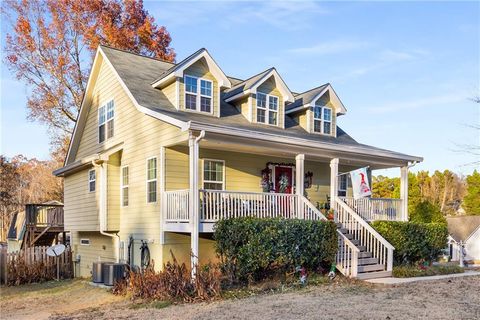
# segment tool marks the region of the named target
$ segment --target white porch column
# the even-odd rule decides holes
[[[400,168],[401,173],[400,180],[400,197],[402,201],[401,206],[402,206],[401,215],[401,220],[404,221],[408,221],[408,172],[409,166],[405,166]]]
[[[338,169],[339,159],[335,158],[330,161],[331,174],[330,175],[330,208],[333,209],[334,207],[335,200],[338,194]]]
[[[299,198],[304,195],[304,176],[305,178],[304,169],[304,161],[305,157],[304,154],[298,154],[295,159],[296,159],[296,174],[295,178],[296,188],[295,187],[297,198],[297,217],[301,219],[305,218],[304,217],[304,213],[302,209],[301,202]]]
[[[161,210],[160,217],[160,243],[161,245],[165,244],[165,232],[164,230],[166,217],[167,205],[166,207],[165,190],[166,192],[165,183],[166,162],[165,155],[165,147],[161,145],[160,150],[160,187],[159,185],[160,193],[160,206]]]
[[[189,192],[190,190],[189,199],[189,217],[191,233],[191,264],[192,276],[194,277],[196,273],[196,266],[198,265],[199,243],[199,193],[198,182],[199,170],[198,166],[199,158],[199,147],[198,142],[195,136],[191,136],[189,139]]]

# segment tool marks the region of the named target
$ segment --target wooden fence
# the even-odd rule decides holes
[[[58,269],[60,278],[64,279],[69,278],[73,278],[73,268],[72,251],[68,246],[63,254],[57,257],[51,257],[46,254],[47,246],[37,246],[23,249],[19,251],[11,253],[7,252],[6,248],[0,249],[0,279],[2,284],[13,285],[43,281],[56,279],[57,275],[57,258],[58,260]]]

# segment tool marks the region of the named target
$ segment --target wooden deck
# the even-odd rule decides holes
[[[62,240],[65,244],[66,238],[64,227],[64,218],[63,205],[59,204],[27,204],[25,212],[25,235],[22,244],[22,248],[37,246],[48,246],[59,242],[59,235],[62,234]]]

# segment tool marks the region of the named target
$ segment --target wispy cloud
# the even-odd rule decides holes
[[[425,58],[429,56],[429,52],[422,49],[399,50],[387,49],[383,49],[372,55],[372,62],[356,67],[350,68],[348,72],[342,73],[338,76],[333,78],[332,81],[337,81],[342,82],[350,79],[355,78],[384,69],[392,67],[400,66],[404,63],[416,61]],[[375,49],[375,46],[371,47]]]
[[[449,93],[451,94],[430,96],[412,100],[406,101],[402,101],[388,102],[384,104],[375,106],[367,107],[366,110],[371,113],[376,114],[382,114],[394,112],[399,111],[410,110],[428,107],[435,107],[441,105],[457,103],[464,102],[466,101],[465,94],[462,92]]]
[[[237,3],[229,1],[168,2],[162,2],[162,6],[149,8],[149,11],[157,18],[160,23],[170,27],[191,25],[195,25],[201,23],[208,23],[213,19],[222,18],[215,22],[221,27],[225,29],[232,29],[241,26],[254,23],[262,23],[268,26],[284,30],[298,30],[307,27],[311,27],[312,19],[316,18],[320,15],[331,14],[322,4],[314,1],[300,1],[244,2]]]
[[[370,44],[365,41],[356,41],[338,40],[336,41],[328,41],[313,45],[314,46],[303,47],[290,49],[287,51],[294,54],[309,55],[325,55],[342,53],[349,52],[361,49],[367,48]]]

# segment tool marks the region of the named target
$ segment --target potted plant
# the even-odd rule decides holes
[[[329,210],[328,211],[326,217],[329,220],[334,220],[334,211],[335,210],[331,209]]]

